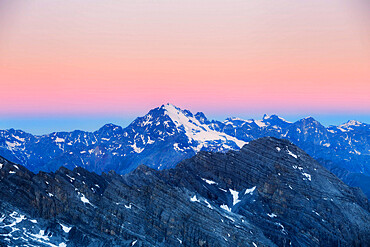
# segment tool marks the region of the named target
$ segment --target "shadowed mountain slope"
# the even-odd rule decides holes
[[[239,151],[231,151],[224,153],[200,152],[192,158],[182,161],[173,169],[158,171],[142,165],[129,174],[123,175],[112,172],[97,175],[82,168],[76,168],[72,171],[62,167],[54,173],[42,172],[35,174],[22,167],[0,158],[0,242],[12,246],[23,244],[44,245],[51,243],[57,246],[157,246],[350,246],[366,246],[370,240],[370,220],[369,205],[366,198],[360,190],[349,187],[300,149],[288,141],[272,138],[261,138],[246,145]]]

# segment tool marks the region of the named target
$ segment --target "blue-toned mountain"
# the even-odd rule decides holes
[[[352,120],[342,125],[326,127],[322,125],[312,117],[305,118],[292,123],[276,115],[269,116],[265,115],[262,120],[246,120],[238,118],[229,118],[222,122],[208,119],[204,113],[199,112],[195,114],[172,105],[168,104],[149,111],[145,116],[137,118],[126,128],[111,124],[106,125],[94,132],[77,131],[69,132],[57,132],[46,135],[37,136],[13,129],[0,131],[0,155],[16,163],[22,164],[32,171],[56,171],[61,165],[71,169],[78,166],[99,173],[114,170],[121,174],[131,171],[141,164],[157,169],[173,168],[180,160],[192,157],[201,150],[224,152],[228,150],[238,150],[249,141],[268,136],[288,139],[316,159],[351,186],[359,186],[370,197],[370,189],[367,185],[370,178],[370,125]]]
[[[99,173],[105,171],[114,170],[120,173],[125,173],[134,169],[141,164],[145,164],[153,168],[160,169],[172,167],[177,163],[185,158],[189,158],[201,150],[212,151],[224,151],[232,149],[240,149],[246,142],[240,140],[225,133],[211,129],[208,125],[203,123],[198,116],[194,116],[190,111],[180,109],[170,104],[167,104],[149,111],[147,115],[138,118],[125,128],[111,124],[106,125],[94,132],[75,131],[71,132],[55,132],[47,135],[35,136],[19,130],[6,130],[0,131],[0,154],[12,161],[24,165],[32,171],[56,171],[61,165],[71,169],[78,166]]]

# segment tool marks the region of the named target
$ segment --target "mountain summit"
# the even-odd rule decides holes
[[[191,112],[187,110],[183,110],[171,104],[166,104],[155,110],[150,112],[146,115],[146,119],[151,119],[152,117],[151,113],[163,110],[163,115],[160,115],[156,120],[156,125],[160,125],[161,122],[167,125],[169,123],[164,116],[166,116],[170,119],[171,125],[178,132],[186,136],[191,148],[196,152],[197,152],[203,149],[212,150],[219,150],[240,149],[247,142],[245,142],[221,132],[211,129],[205,122],[206,118],[204,114],[198,112],[198,118],[191,113]],[[146,122],[145,125],[152,123],[150,122]]]

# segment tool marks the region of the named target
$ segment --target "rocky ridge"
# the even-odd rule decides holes
[[[31,246],[115,246],[299,246],[366,246],[370,241],[370,220],[369,205],[366,198],[361,191],[346,185],[299,148],[288,141],[268,137],[255,140],[246,145],[239,151],[229,151],[225,153],[217,153],[201,151],[192,158],[182,161],[173,169],[158,171],[143,165],[126,175],[120,175],[113,171],[99,175],[78,167],[72,170],[62,167],[54,173],[41,172],[34,174],[24,167],[0,158],[0,241],[5,245],[15,246],[26,243]]]

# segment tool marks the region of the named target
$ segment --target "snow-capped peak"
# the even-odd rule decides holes
[[[186,123],[189,122],[190,119],[193,118],[192,114],[190,115],[186,112],[175,106],[171,104],[167,104],[161,107],[165,110],[165,114],[168,115],[175,124],[177,128],[178,127],[182,125],[181,124],[182,122]],[[198,120],[197,120],[194,118],[197,122],[198,121],[198,124],[200,124]]]
[[[311,116],[309,116],[302,119],[303,120],[317,121]]]
[[[361,122],[354,120],[349,120],[348,122],[338,126],[339,127],[343,127],[345,128],[351,126],[361,126],[362,124]]]
[[[337,130],[338,129],[343,132],[346,132],[354,129],[351,127],[358,127],[362,125],[363,123],[360,122],[355,120],[349,120],[349,121],[341,125],[337,126]]]
[[[175,109],[176,111],[180,111],[182,110],[178,107],[170,103],[168,103],[161,106],[162,109],[170,110],[173,109],[171,110]]]
[[[203,146],[207,146],[207,143],[214,141],[220,141],[223,143],[229,142],[233,142],[240,148],[247,143],[224,133],[212,130],[205,124],[200,123],[198,119],[195,118],[191,112],[179,108],[171,104],[167,104],[161,107],[165,110],[165,113],[172,121],[178,129],[183,129],[186,135],[189,139],[189,142],[196,141],[198,144],[194,151],[199,151]]]
[[[289,121],[288,121],[285,119],[281,117],[276,115],[277,118],[284,122],[289,123],[293,123]]]
[[[260,127],[264,127],[272,125],[281,124],[290,124],[293,122],[290,122],[281,117],[280,117],[276,115],[272,115],[264,114],[262,120],[255,120],[255,123]]]

